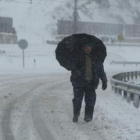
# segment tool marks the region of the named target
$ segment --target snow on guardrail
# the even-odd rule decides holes
[[[140,78],[140,71],[133,71],[135,72],[130,72],[120,73],[113,76],[111,80],[112,89],[116,92],[114,93],[120,94],[123,98],[127,100],[127,101],[129,104],[132,100],[134,105],[137,109],[139,107],[140,103],[140,85],[138,85],[128,82],[131,80],[137,79]]]

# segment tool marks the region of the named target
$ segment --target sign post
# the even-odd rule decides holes
[[[25,39],[21,39],[18,43],[19,48],[22,50],[23,64],[23,69],[25,66],[25,61],[24,58],[25,60],[24,53],[25,55],[24,50],[28,47],[28,43]]]
[[[119,47],[120,46],[121,49],[121,43],[124,39],[124,36],[121,34],[118,35],[118,40],[120,43]]]

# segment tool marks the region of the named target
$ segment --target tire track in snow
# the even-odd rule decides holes
[[[15,104],[24,98],[28,98],[28,94],[30,97],[33,92],[34,94],[34,90],[35,91],[40,87],[47,84],[49,82],[53,82],[52,79],[51,81],[47,81],[40,84],[34,87],[26,92],[21,96],[15,99],[10,103],[9,103],[4,111],[1,125],[2,129],[2,134],[3,134],[2,136],[4,140],[16,140],[16,139],[13,133],[11,126],[11,114],[14,109]],[[17,85],[13,87],[19,86]]]
[[[47,140],[45,139],[50,140],[56,140],[56,139],[47,127],[43,120],[43,118],[42,118],[39,106],[40,106],[39,103],[40,97],[37,96],[32,102],[31,109],[32,116],[35,127],[41,139],[42,140]],[[53,89],[66,82],[66,80],[64,81],[62,83],[62,81],[52,86],[47,87],[48,91],[49,89]]]
[[[55,140],[55,139],[47,128],[46,125],[45,125],[43,120],[40,114],[40,111],[38,107],[39,107],[39,103],[38,99],[35,99],[33,103],[32,104],[32,116],[35,127],[41,139],[42,140],[48,140],[46,139],[51,140]]]
[[[13,107],[10,103],[9,105],[6,109],[3,117],[2,124],[2,128],[4,140],[15,140],[13,133],[10,126],[11,121],[10,123],[11,113],[12,109],[13,111]]]
[[[23,77],[19,77],[11,78],[13,77],[9,78],[5,78],[4,76],[0,76],[0,82],[3,84],[0,84],[0,90],[6,89],[7,88],[12,87],[16,85],[17,87],[16,83],[13,83],[13,81],[16,82],[14,81],[20,80],[21,83],[21,80],[25,80],[25,78],[30,80],[36,78],[41,78],[45,76],[43,75],[41,76],[32,76],[28,77],[30,76]],[[7,75],[6,74],[6,76],[7,76]],[[2,77],[4,78],[1,78]],[[6,83],[5,84],[5,82],[6,82]]]
[[[41,84],[37,86],[28,91],[29,92],[24,93],[24,95],[20,97],[19,97],[10,103],[6,108],[4,112],[3,118],[2,121],[2,129],[4,140],[15,140],[15,138],[12,131],[11,126],[11,114],[14,108],[14,106],[18,101],[26,96],[30,93],[31,93],[35,90],[41,86],[43,85]]]

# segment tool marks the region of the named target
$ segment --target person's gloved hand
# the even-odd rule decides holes
[[[107,89],[107,82],[102,82],[102,89],[105,90]]]

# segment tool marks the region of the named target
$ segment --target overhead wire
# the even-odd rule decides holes
[[[29,2],[15,0],[7,0],[9,1],[4,0],[2,1],[0,1],[0,2],[4,2],[8,3],[12,2],[21,3],[30,3],[30,0],[27,1]],[[53,0],[55,1],[49,0],[41,0],[39,1],[52,2],[52,3],[59,2],[69,2],[71,1],[61,0]],[[87,0],[80,0],[80,2],[82,1],[89,2]],[[31,1],[33,2],[34,0]]]
[[[90,4],[96,0],[89,0],[79,6],[77,8],[78,10]]]

